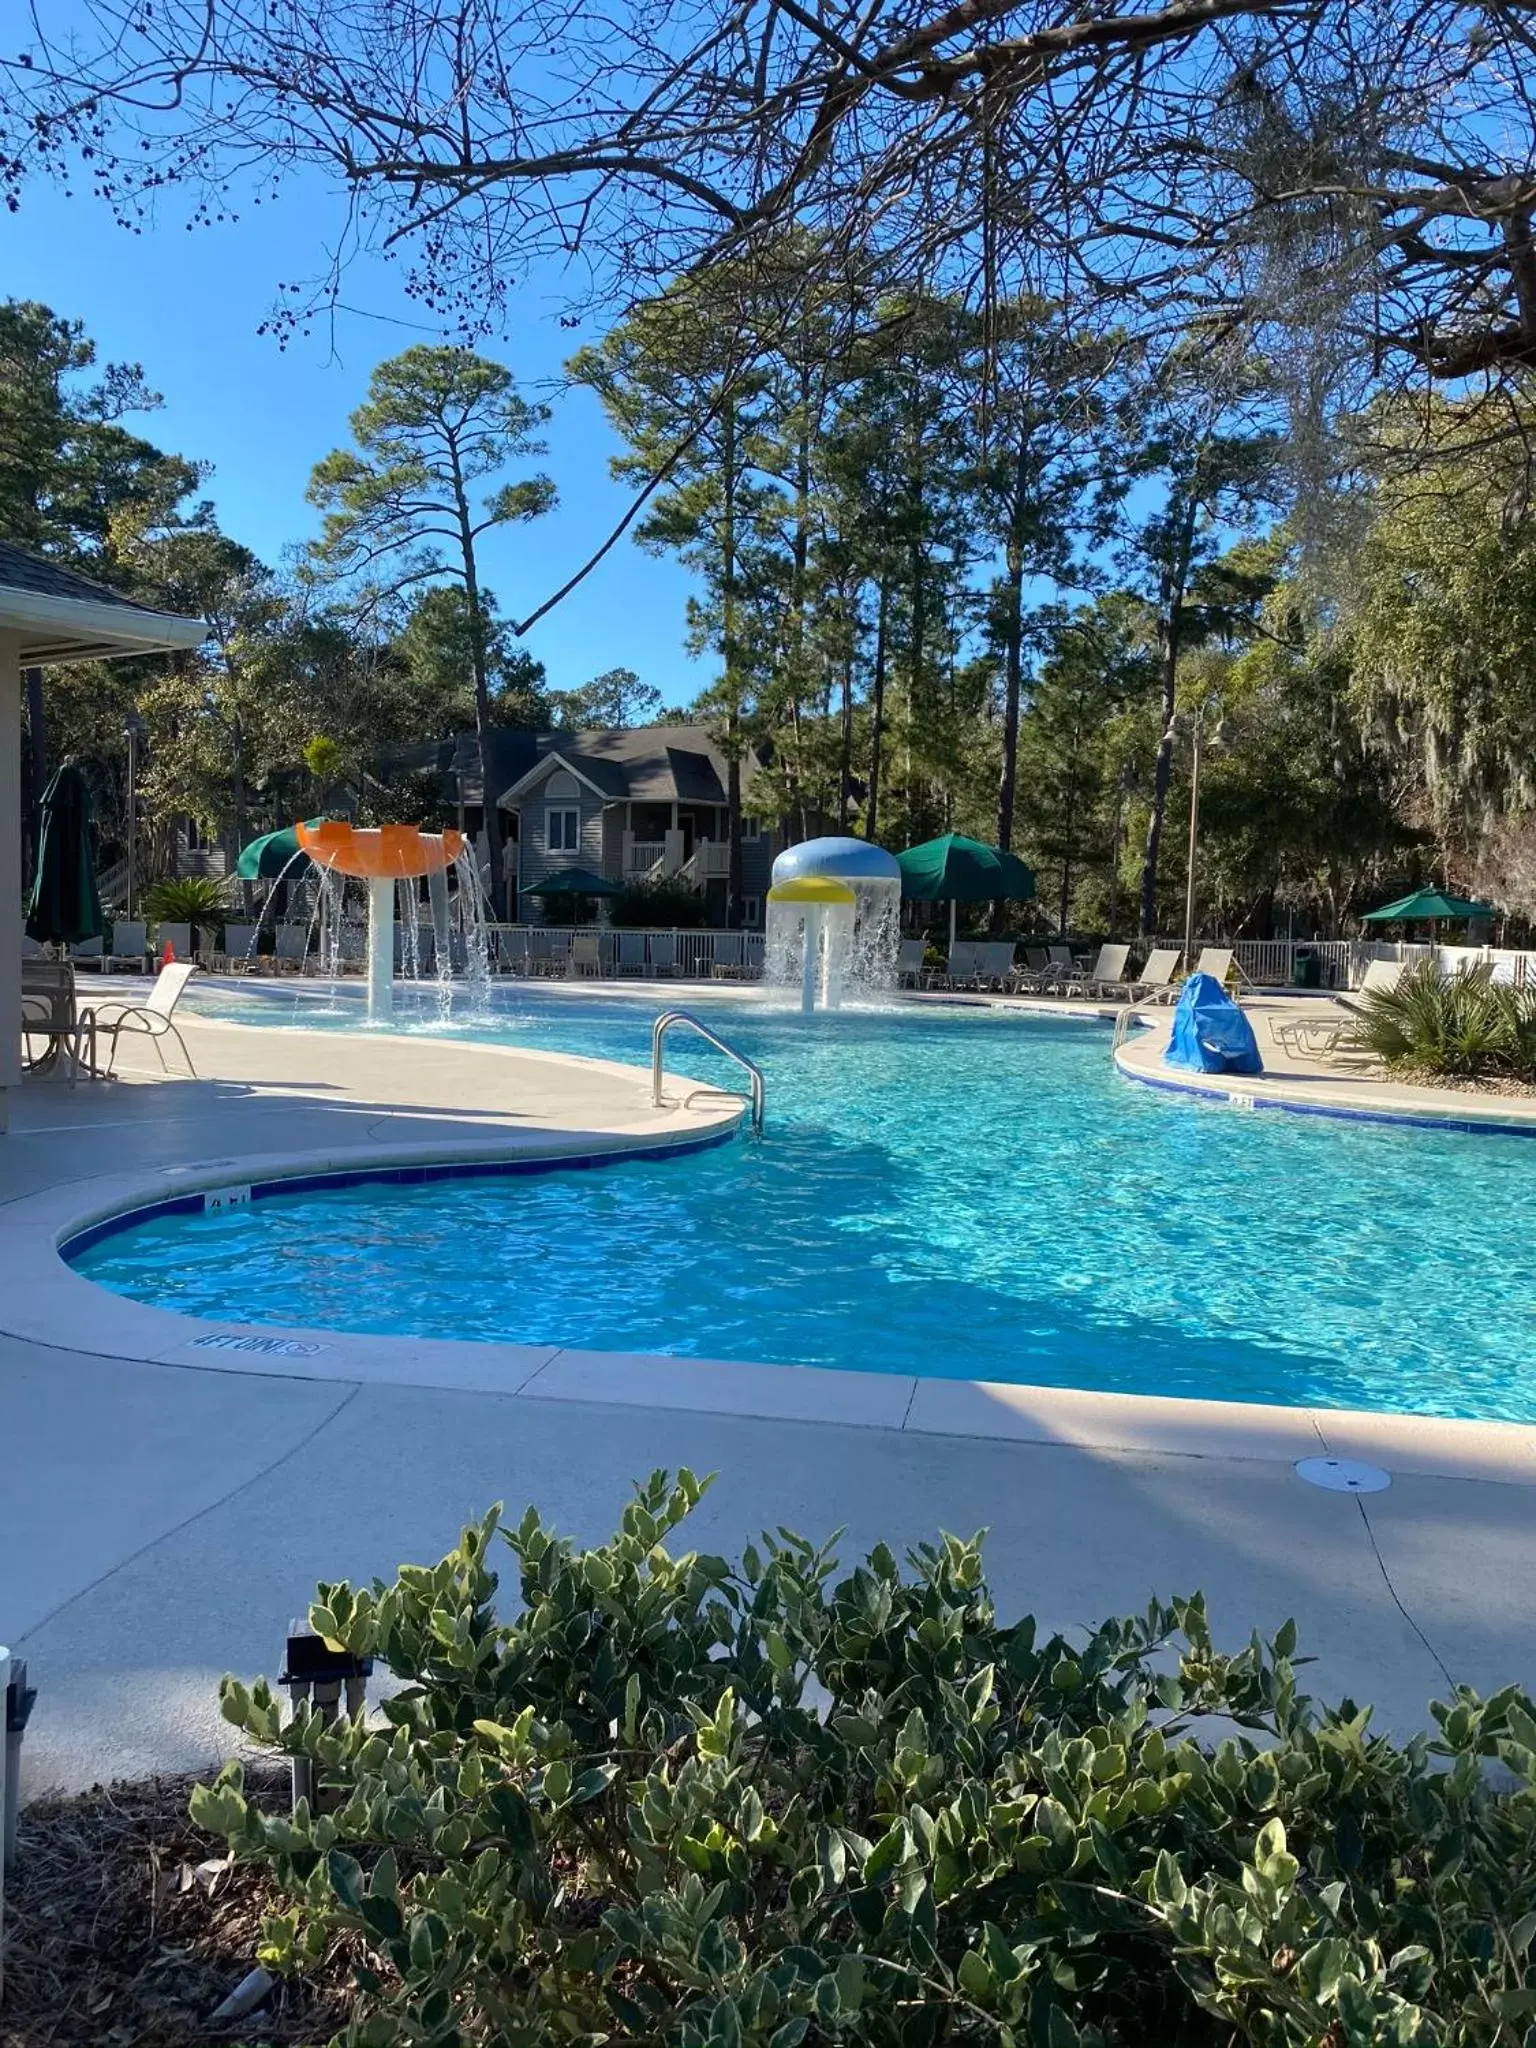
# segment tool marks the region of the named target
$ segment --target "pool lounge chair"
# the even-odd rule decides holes
[[[153,944],[153,955],[157,962],[163,960],[166,947],[170,945],[175,962],[184,962],[192,958],[191,923],[184,921],[163,921],[156,926]]]
[[[1016,979],[1019,986],[1040,993],[1065,993],[1068,983],[1082,980],[1084,976],[1074,960],[1069,945],[1056,943],[1047,949],[1045,964],[1038,969],[1030,969]]]
[[[657,932],[650,935],[650,970],[653,976],[678,974],[676,935],[670,932]]]
[[[570,951],[564,963],[564,971],[568,977],[587,976],[599,976],[602,970],[599,949],[599,941],[597,933],[578,933],[573,936]]]
[[[99,1070],[110,1075],[115,1062],[121,1033],[126,1029],[146,1033],[154,1044],[163,1069],[168,1071],[161,1041],[168,1036],[175,1039],[194,1079],[196,1070],[173,1015],[188,981],[199,969],[193,961],[175,961],[162,968],[142,1001],[107,1001],[95,1006],[95,1021],[98,1049],[105,1038],[105,1058],[98,1052]]]
[[[1133,1000],[1137,1002],[1171,1002],[1177,994],[1177,986],[1174,979],[1180,955],[1178,948],[1158,948],[1151,952],[1139,973],[1131,980],[1130,987]]]
[[[1233,970],[1234,960],[1233,948],[1202,947],[1192,973],[1209,975],[1225,988]]]
[[[1128,995],[1134,985],[1124,974],[1131,948],[1128,944],[1107,944],[1101,947],[1097,958],[1085,978],[1067,983],[1066,992],[1070,995],[1098,996],[1107,995]]]
[[[1376,993],[1395,992],[1407,968],[1403,961],[1370,961],[1358,989],[1347,994],[1334,994],[1329,1000],[1329,1015],[1274,1020],[1269,1027],[1275,1043],[1292,1058],[1320,1060],[1334,1058],[1349,1049],[1360,1018],[1366,1014],[1366,1004],[1361,999]]]
[[[922,939],[900,941],[896,966],[897,987],[907,986],[920,987],[923,978],[926,941]]]
[[[226,967],[232,972],[250,972],[257,964],[256,942],[259,930],[258,925],[247,923],[225,923],[223,930],[223,953]]]
[[[147,926],[142,920],[116,920],[112,926],[111,946],[105,962],[108,971],[114,970],[120,964],[141,973],[145,971],[148,955]]]
[[[630,975],[643,976],[646,969],[646,937],[644,931],[620,930],[617,935],[617,947],[616,970],[620,976]]]
[[[929,985],[951,989],[966,988],[972,985],[977,969],[977,942],[957,939],[952,946],[944,966],[933,974]]]
[[[76,967],[85,966],[93,967],[99,972],[106,968],[105,942],[102,936],[69,946],[69,957]]]
[[[309,930],[307,926],[285,923],[276,928],[273,960],[275,969],[302,972],[308,949]]]
[[[981,942],[978,946],[975,980],[977,986],[988,989],[1002,990],[1011,987],[1016,942],[1010,941]]]

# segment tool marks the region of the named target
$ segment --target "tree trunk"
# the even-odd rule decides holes
[[[1167,795],[1171,779],[1178,670],[1184,606],[1199,498],[1196,482],[1191,478],[1173,558],[1160,580],[1160,613],[1158,622],[1159,672],[1162,713],[1162,730],[1156,758],[1140,889],[1140,934],[1144,937],[1155,935],[1157,920],[1157,872]]]
[[[728,400],[723,415],[724,439],[723,455],[721,545],[722,567],[722,646],[727,704],[727,747],[728,862],[726,928],[733,931],[741,928],[744,882],[740,757],[741,749],[741,697],[737,667],[736,601],[736,415],[734,401]]]
[[[1006,851],[1012,848],[1022,676],[1022,594],[1024,559],[1022,528],[1026,474],[1026,443],[1018,449],[1006,547],[1005,677],[1001,765],[997,817],[997,846]]]
[[[851,643],[843,664],[841,686],[839,785],[838,818],[839,831],[846,834],[850,825],[852,794],[853,679],[854,656]]]
[[[481,774],[483,827],[486,837],[489,874],[489,893],[494,919],[516,919],[518,904],[508,905],[498,793],[494,788],[490,746],[491,718],[488,678],[487,637],[479,586],[472,522],[457,447],[450,443],[453,488],[461,544],[462,570],[469,619],[478,748]]]
[[[871,732],[870,767],[866,813],[866,836],[872,841],[878,838],[878,811],[884,730],[884,708],[888,646],[888,586],[883,577],[879,586],[871,700]]]

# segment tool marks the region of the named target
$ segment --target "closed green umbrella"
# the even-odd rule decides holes
[[[970,902],[996,899],[1031,900],[1036,892],[1033,873],[1023,861],[1011,853],[957,834],[949,834],[900,852],[896,857],[902,872],[902,895],[917,901],[950,900],[951,944],[955,934],[955,904],[960,901]]]
[[[44,792],[41,805],[41,834],[38,862],[26,923],[27,934],[39,943],[76,945],[105,935],[107,927],[98,892],[91,829],[91,805],[85,781],[78,768],[67,763],[58,770]]]
[[[574,867],[551,874],[524,889],[521,893],[537,896],[568,895],[594,897],[615,897],[625,893],[624,886],[584,868]]]
[[[235,872],[240,880],[276,879],[303,851],[299,845],[296,825],[259,836],[241,849]],[[307,829],[313,829],[325,821],[318,818],[304,821]]]

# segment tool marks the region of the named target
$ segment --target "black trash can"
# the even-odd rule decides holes
[[[1301,949],[1294,954],[1292,968],[1292,986],[1307,990],[1319,990],[1322,985],[1322,962],[1316,953],[1307,949]]]

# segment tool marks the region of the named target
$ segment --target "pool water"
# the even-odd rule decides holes
[[[767,1082],[768,1134],[682,1157],[544,1174],[301,1193],[219,1213],[151,1219],[93,1245],[75,1263],[101,1285],[166,1307],[215,1318],[1263,1402],[1536,1421],[1536,1326],[1531,1315],[1532,1143],[1259,1112],[1152,1091],[1115,1073],[1104,1026],[976,1008],[926,1008],[803,1019],[747,1000],[709,1004],[708,1019],[762,1064]],[[438,1033],[647,1063],[653,1007],[632,997],[497,989],[490,1019],[421,1023],[424,1055]],[[669,1064],[727,1086],[738,1072],[683,1033],[669,1045]],[[209,995],[202,1007],[287,1023],[293,998]],[[356,1028],[357,1018],[304,1007],[318,1028]]]

